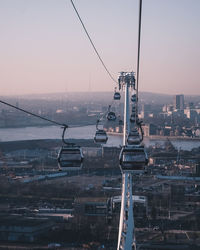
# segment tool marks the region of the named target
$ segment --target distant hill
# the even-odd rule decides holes
[[[173,103],[173,95],[162,94],[147,92],[139,92],[139,96],[140,102],[145,103],[151,104],[149,103],[156,104],[168,104]]]
[[[113,92],[72,92],[68,93],[64,92],[66,93],[58,93],[36,94],[23,95],[13,96],[8,96],[0,97],[1,98],[5,100],[6,99],[17,99],[42,100],[49,100],[47,101],[56,100],[67,100],[77,102],[81,101],[86,102],[84,101],[97,102],[102,102],[106,104],[111,102],[113,97]],[[173,96],[175,95],[171,95],[159,93],[143,92],[139,92],[139,101],[143,103],[147,103],[152,104],[150,103],[159,104],[168,104],[173,103]],[[185,101],[188,102],[200,102],[200,95],[195,95],[191,96],[187,95],[185,97]],[[122,96],[122,101],[123,99],[123,94]],[[178,93],[176,94],[180,94],[182,93]]]

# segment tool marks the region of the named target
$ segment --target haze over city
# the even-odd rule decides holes
[[[29,1],[25,0],[0,0],[0,33],[1,37],[0,46],[1,57],[0,62],[1,71],[0,78],[0,94],[5,95],[83,91],[112,91],[115,85],[106,73],[95,54],[83,30],[71,5],[70,1],[42,0]],[[200,18],[199,14],[200,6],[200,0],[169,0],[165,1],[155,0],[143,0],[143,10],[141,50],[141,72],[140,91],[173,94],[200,94],[200,87],[198,73],[200,61],[200,35],[199,28]],[[119,71],[136,71],[138,8],[138,1],[109,0],[95,1],[88,0],[80,1],[76,0],[75,3],[86,26],[100,54],[113,76],[117,79]]]
[[[200,250],[200,91],[199,78],[200,52],[199,12],[200,0],[71,0],[0,0],[0,158],[0,250],[11,249],[41,249],[80,250],[84,249],[129,250],[175,249]]]

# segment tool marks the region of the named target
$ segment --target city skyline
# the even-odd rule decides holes
[[[73,9],[69,1],[38,1],[12,0],[8,1],[0,0],[1,32],[0,52],[2,56],[0,61],[1,71],[0,79],[1,83],[0,88],[1,95],[16,95],[21,94],[87,91],[112,91],[116,85],[105,72],[93,51],[85,35]],[[200,94],[200,86],[198,78],[198,66],[200,62],[200,35],[198,30],[200,2],[196,0],[191,1],[187,0],[165,1],[152,0],[143,1],[141,55],[141,74],[139,90],[158,93],[174,94]],[[117,79],[119,71],[136,71],[137,34],[138,10],[138,1],[127,0],[125,4],[123,0],[115,1],[93,1],[85,0],[84,2],[76,0],[74,2],[99,52],[112,74]],[[126,18],[122,17],[124,13]]]

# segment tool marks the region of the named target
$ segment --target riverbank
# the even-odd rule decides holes
[[[190,141],[192,140],[196,141],[200,141],[200,137],[192,137],[176,136],[159,136],[153,135],[155,136],[145,136],[145,138],[147,138],[151,140],[168,140],[166,139],[173,140],[184,140],[188,141],[186,140]]]
[[[152,140],[168,140],[166,139],[173,140],[184,140],[188,141],[186,140],[192,141],[192,140],[196,141],[200,141],[200,137],[192,137],[176,136],[163,136],[157,135],[153,135],[151,136],[144,136],[144,138]],[[117,136],[123,136],[123,133],[109,132],[107,132],[108,135]]]
[[[14,129],[0,129],[0,142],[9,142],[29,141],[28,143],[32,144],[33,141],[42,140],[58,140],[61,145],[61,141],[63,129],[58,126],[47,126],[45,127],[30,127]],[[77,141],[75,142],[79,144],[82,142],[79,140],[89,140],[93,143],[93,140],[95,135],[96,129],[96,125],[89,125],[91,126],[73,127],[69,128],[66,132],[65,137],[67,141],[72,139]],[[184,150],[191,150],[192,148],[196,148],[200,147],[200,139],[187,138],[183,137],[179,138],[180,137],[173,137],[173,140],[169,137],[176,149],[180,148]],[[104,147],[118,147],[123,144],[122,138],[123,140],[122,134],[116,133],[109,133],[108,140]],[[168,137],[154,136],[152,138],[144,137],[144,143],[146,147],[152,146],[158,143],[163,146]],[[98,147],[100,145],[94,144],[94,147]]]
[[[49,127],[56,126],[54,125],[50,124],[52,123],[46,122],[48,123],[40,124],[35,124],[37,125],[31,124],[16,126],[0,126],[0,129],[18,129],[29,128],[34,127],[38,128]],[[82,122],[84,123],[82,124],[67,124],[69,128],[74,128],[83,127],[96,125],[97,124],[93,122],[93,123]],[[57,126],[60,127],[58,124]]]
[[[31,150],[39,148],[42,149],[46,149],[58,147],[61,147],[62,143],[62,141],[58,139],[42,139],[38,140],[32,140],[16,141],[0,142],[0,150],[4,152],[6,152],[18,150],[22,150],[26,149],[27,150]],[[89,139],[70,139],[69,141],[70,143],[74,143],[82,147],[100,147],[100,145],[94,144],[93,140]]]

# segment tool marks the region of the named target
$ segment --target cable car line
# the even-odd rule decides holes
[[[74,2],[71,0],[71,3],[75,11],[82,26],[92,46],[96,54],[99,59],[105,70],[113,81],[116,83],[117,83],[117,82],[108,69],[103,60],[98,52],[96,47],[95,47],[94,43],[91,38],[81,18],[75,5],[74,6]]]
[[[0,103],[4,104],[8,106],[16,109],[23,112],[36,117],[47,121],[54,124],[61,126],[65,128],[68,128],[68,125],[67,124],[63,124],[58,122],[44,117],[33,113],[24,109],[22,109],[16,106],[1,100],[0,99]]]
[[[140,47],[141,43],[141,27],[142,11],[142,0],[140,0],[139,7],[139,16],[138,31],[138,44],[137,59],[137,71],[136,86],[136,97],[137,95],[136,102],[136,107],[138,110],[138,93],[139,81],[140,65],[140,49],[141,45]]]
[[[67,142],[66,141],[64,137],[65,135],[66,129],[69,127],[65,126],[63,127],[62,140],[63,144],[68,144],[66,145],[70,144]]]
[[[103,114],[97,121],[99,120],[100,121],[104,119],[108,114],[109,113],[114,101],[113,99],[111,103],[111,104],[108,105],[108,108]]]

